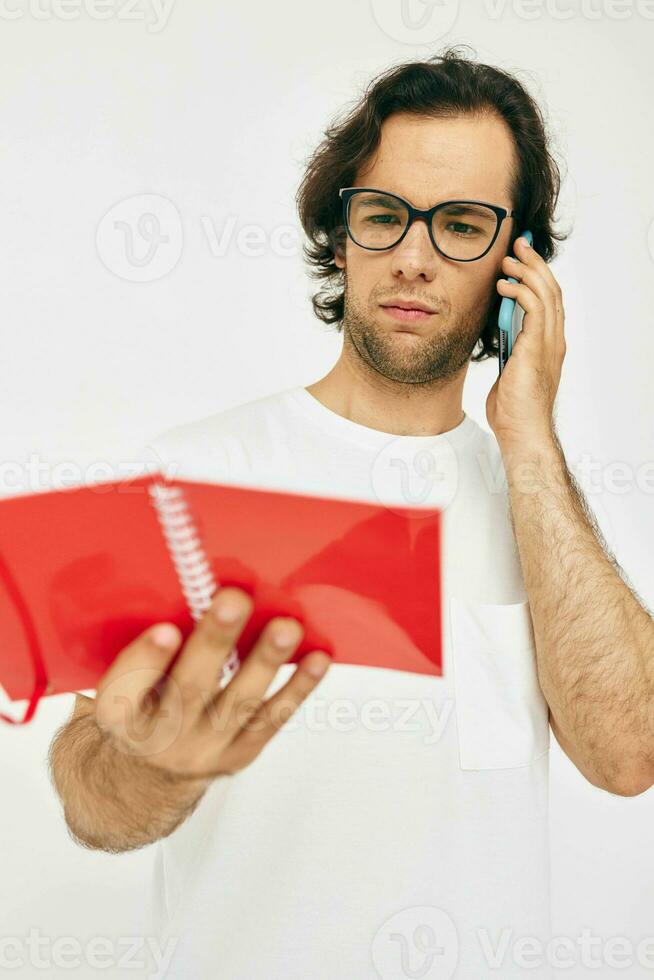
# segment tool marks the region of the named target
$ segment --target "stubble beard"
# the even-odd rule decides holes
[[[362,364],[388,380],[396,383],[437,387],[457,374],[470,358],[486,321],[493,297],[489,300],[486,309],[475,308],[459,311],[453,316],[448,308],[439,308],[436,332],[429,336],[400,337],[394,330],[381,327],[352,296],[346,277],[343,322],[344,343],[348,346],[350,354],[358,358]]]

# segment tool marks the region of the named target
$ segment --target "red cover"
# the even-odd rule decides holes
[[[120,649],[155,622],[174,621],[187,637],[193,625],[148,487],[156,483],[181,488],[218,584],[243,586],[253,597],[254,610],[236,646],[243,660],[269,617],[288,614],[302,621],[306,634],[290,662],[296,662],[311,649],[326,649],[336,662],[397,669],[425,674],[441,675],[440,511],[407,507],[389,509],[381,504],[174,479],[152,474],[138,478],[0,499],[0,682],[12,700],[31,698],[23,721],[29,720],[41,695],[93,688]]]

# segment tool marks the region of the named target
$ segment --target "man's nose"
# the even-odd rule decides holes
[[[432,244],[426,222],[420,219],[414,221],[404,238],[392,251],[392,271],[396,274],[402,274],[409,278],[415,278],[420,275],[424,275],[427,279],[432,279],[442,258]]]

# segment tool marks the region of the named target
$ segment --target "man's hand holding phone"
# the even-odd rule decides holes
[[[548,265],[523,236],[516,238],[514,246],[517,257],[507,256],[502,260],[502,267],[507,276],[497,281],[497,290],[503,296],[518,302],[525,312],[521,329],[512,347],[511,354],[489,393],[486,404],[487,419],[503,452],[517,453],[532,449],[540,443],[553,441],[553,410],[566,350],[562,292]]]

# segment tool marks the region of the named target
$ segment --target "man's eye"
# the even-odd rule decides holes
[[[387,224],[393,221],[397,221],[397,216],[390,214],[380,214],[376,215],[371,215],[367,220],[373,223],[380,224]]]
[[[471,237],[476,233],[478,233],[479,229],[469,224],[458,222],[452,222],[447,226],[449,230],[453,230],[455,234],[459,234],[462,237]],[[462,232],[461,229],[467,229]]]

